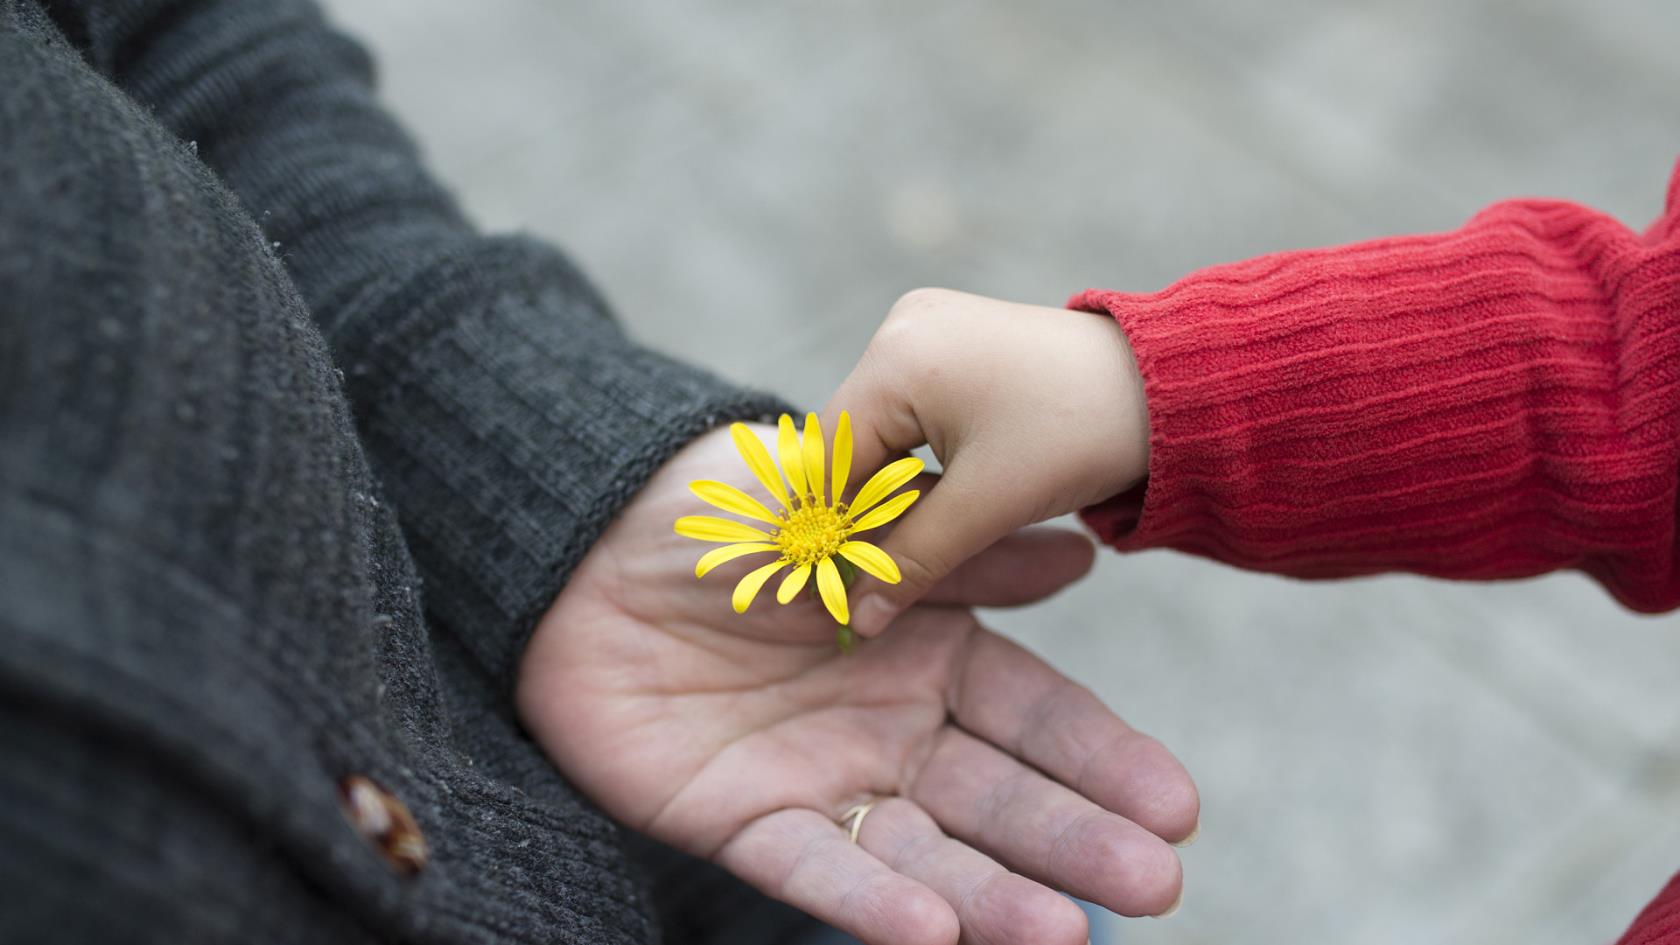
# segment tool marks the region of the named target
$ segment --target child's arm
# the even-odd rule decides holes
[[[1070,306],[1112,315],[1125,334],[1116,347],[1051,324],[1050,315],[960,296],[915,296],[895,313],[832,405],[850,408],[862,441],[900,450],[927,438],[947,465],[947,478],[884,544],[907,572],[902,588],[881,588],[888,606],[857,607],[855,623],[866,634],[929,582],[1009,528],[1099,499],[1084,515],[1102,539],[1124,550],[1169,546],[1248,567],[1310,578],[1400,569],[1453,578],[1509,578],[1572,567],[1593,575],[1627,606],[1651,612],[1680,606],[1675,522],[1680,474],[1680,175],[1677,170],[1664,215],[1641,236],[1601,213],[1557,200],[1497,203],[1455,232],[1280,254],[1203,270],[1156,294],[1086,291]],[[1147,441],[1130,427],[1147,405]],[[1111,475],[1084,465],[1104,455]]]

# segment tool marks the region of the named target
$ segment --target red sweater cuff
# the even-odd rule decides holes
[[[1276,255],[1204,270],[1157,294],[1086,291],[1069,306],[1114,315],[1132,343],[1144,381],[1151,422],[1151,460],[1146,485],[1086,511],[1085,519],[1102,539],[1123,550],[1168,546],[1246,567],[1306,577],[1334,577],[1397,569],[1454,578],[1508,578],[1573,567],[1592,574],[1635,610],[1662,610],[1680,605],[1680,573],[1676,569],[1676,494],[1680,484],[1680,238],[1675,202],[1642,237],[1606,216],[1554,200],[1496,204],[1456,232]]]

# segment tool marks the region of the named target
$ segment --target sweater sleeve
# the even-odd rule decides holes
[[[1633,610],[1660,611],[1680,606],[1676,518],[1680,471],[1680,173],[1677,167],[1663,216],[1641,235],[1598,212],[1565,201],[1519,200],[1492,205],[1454,232],[1275,255],[1206,269],[1152,295],[1090,290],[1071,299],[1071,307],[1113,314],[1131,340],[1143,378],[1151,425],[1149,475],[1141,487],[1085,511],[1087,524],[1119,550],[1171,547],[1249,568],[1314,579],[1398,570],[1459,579],[1516,578],[1564,568],[1587,572]]]
[[[1680,875],[1676,875],[1639,914],[1621,938],[1617,940],[1616,945],[1675,945],[1680,942]]]
[[[729,419],[767,418],[781,408],[771,398],[731,386],[628,340],[595,290],[558,252],[530,238],[484,236],[467,223],[447,192],[428,175],[410,138],[376,100],[369,58],[359,46],[331,29],[311,0],[60,0],[49,7],[63,30],[98,69],[153,113],[223,179],[259,223],[310,308],[340,367],[372,465],[398,508],[434,620],[458,634],[492,673],[510,681],[532,624],[557,594],[568,572],[649,475],[687,440]]]

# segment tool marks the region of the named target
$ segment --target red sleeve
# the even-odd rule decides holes
[[[1677,945],[1680,941],[1680,875],[1677,875],[1641,913],[1616,945]]]
[[[1085,291],[1069,306],[1114,315],[1136,349],[1152,425],[1146,484],[1084,512],[1098,536],[1122,550],[1170,547],[1249,568],[1315,578],[1398,570],[1462,579],[1512,578],[1572,567],[1593,575],[1630,608],[1652,612],[1680,607],[1676,509],[1680,477],[1680,171],[1677,165],[1663,216],[1642,235],[1593,210],[1560,201],[1520,200],[1493,205],[1455,232],[1280,254],[1203,270],[1156,294]]]

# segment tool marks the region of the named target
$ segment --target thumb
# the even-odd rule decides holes
[[[1014,506],[1006,483],[994,483],[974,472],[974,466],[957,463],[943,473],[920,502],[914,504],[879,546],[897,565],[902,579],[896,584],[872,583],[852,612],[851,629],[868,637],[880,633],[894,618],[971,557],[1030,522],[1030,512]]]
[[[822,429],[840,431],[844,415],[850,445],[850,483],[854,488],[860,485],[874,472],[895,459],[928,442],[928,435],[909,403],[906,393],[861,364],[843,383],[824,407],[820,418]]]
[[[1030,511],[1010,509],[1000,503],[1012,502],[1019,491],[989,480],[998,478],[953,455],[941,455],[948,467],[924,493],[879,544],[898,566],[899,583],[871,582],[851,612],[851,628],[864,636],[876,635],[899,614],[965,561],[1029,521]],[[941,454],[942,431],[919,416],[902,372],[890,370],[877,358],[866,356],[843,382],[824,408],[823,423],[827,429],[847,429],[854,482],[864,482],[875,469],[925,443]]]

